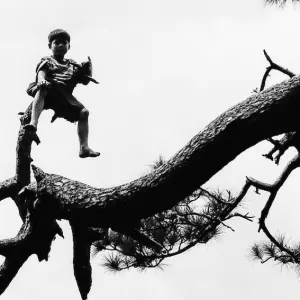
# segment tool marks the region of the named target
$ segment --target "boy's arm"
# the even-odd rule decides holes
[[[42,87],[47,87],[51,84],[46,80],[48,64],[48,60],[46,58],[42,58],[40,63],[37,65],[36,70],[36,74],[35,81],[29,84],[29,86],[26,91],[29,96],[34,97],[35,97],[37,91]]]
[[[38,88],[42,87],[46,87],[50,85],[51,83],[46,80],[46,78],[47,72],[44,70],[39,70],[37,76],[37,86]]]
[[[52,83],[54,84],[61,85],[65,86],[66,84],[63,82],[59,80],[55,79],[47,79],[47,71],[43,69],[41,70],[39,70],[37,74],[37,86],[38,88],[43,87],[49,87]]]

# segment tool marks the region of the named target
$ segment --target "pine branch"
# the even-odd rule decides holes
[[[289,0],[265,0],[266,4],[271,5],[276,5],[282,8],[285,6],[288,1]],[[291,0],[291,3],[297,4],[296,3],[300,2],[299,0]]]

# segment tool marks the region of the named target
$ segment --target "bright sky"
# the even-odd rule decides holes
[[[78,144],[75,126],[60,119],[50,125],[51,112],[42,113],[39,130],[41,145],[33,147],[32,154],[36,164],[46,172],[59,174],[98,187],[114,186],[130,181],[144,174],[159,155],[170,158],[207,124],[229,107],[245,99],[259,85],[267,63],[262,52],[265,48],[275,62],[297,73],[300,69],[299,50],[300,6],[288,6],[284,9],[266,7],[263,0],[217,0],[211,1],[147,0],[89,0],[83,1],[59,0],[12,0],[0,2],[1,70],[2,114],[0,124],[3,132],[0,162],[0,181],[13,176],[15,167],[15,149],[19,122],[17,113],[25,110],[31,100],[24,91],[33,79],[36,65],[42,57],[50,54],[47,45],[48,32],[57,28],[63,28],[71,34],[71,49],[67,56],[81,63],[90,55],[94,68],[94,76],[102,84],[77,87],[74,94],[90,111],[90,145],[101,152],[100,159],[78,159]],[[106,272],[100,265],[101,256],[93,260],[93,286],[88,300],[109,299],[138,300],[227,299],[236,300],[293,299],[300,289],[299,279],[293,271],[280,268],[271,263],[263,265],[251,261],[248,250],[254,243],[265,238],[257,232],[257,219],[267,197],[249,192],[243,210],[257,216],[253,224],[242,221],[231,222],[236,232],[227,231],[216,241],[196,247],[187,253],[167,261],[169,265],[164,271],[152,270],[141,273],[135,270],[125,271],[115,275]],[[66,222],[62,222],[66,239],[57,239],[54,243],[49,262],[38,263],[36,257],[30,258],[1,298],[5,300],[68,299],[79,300],[80,296],[73,277],[71,234]],[[225,188],[237,193],[243,185],[246,175],[270,182],[276,178],[289,157],[284,158],[281,166],[276,167],[261,157],[270,149],[269,143],[263,142],[240,156],[207,184],[212,188]],[[296,240],[299,236],[299,171],[295,171],[278,196],[267,222],[273,232],[282,232]],[[21,226],[17,210],[8,198],[0,203],[0,238],[13,237]],[[287,77],[274,73],[268,84],[279,82]]]

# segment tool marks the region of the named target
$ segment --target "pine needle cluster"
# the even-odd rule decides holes
[[[286,4],[289,1],[287,0],[266,0],[266,4],[275,5],[276,5],[283,8]],[[300,2],[300,0],[291,0],[291,2],[295,4],[299,2]]]
[[[300,277],[300,242],[291,245],[290,246],[285,235],[280,235],[276,237],[276,244],[270,241],[263,242],[259,244],[258,243],[254,244],[250,250],[250,255],[253,260],[257,260],[261,262],[261,263],[265,263],[272,260],[281,266],[285,266],[293,269]]]

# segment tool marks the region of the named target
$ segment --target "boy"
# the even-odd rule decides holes
[[[78,122],[78,134],[80,146],[79,156],[82,158],[89,157],[96,157],[101,154],[92,150],[88,145],[88,133],[89,129],[88,122],[89,111],[71,94],[78,83],[87,84],[91,81],[98,83],[91,77],[91,64],[90,57],[88,62],[80,65],[70,59],[63,58],[70,48],[70,35],[64,30],[58,29],[51,32],[48,37],[49,48],[52,52],[51,56],[44,57],[38,65],[36,71],[36,81],[29,86],[27,93],[34,98],[32,109],[32,115],[30,124],[25,125],[25,129],[36,131],[39,117],[41,113],[44,109],[53,109],[55,114],[52,121],[58,117],[62,117],[71,122]]]

